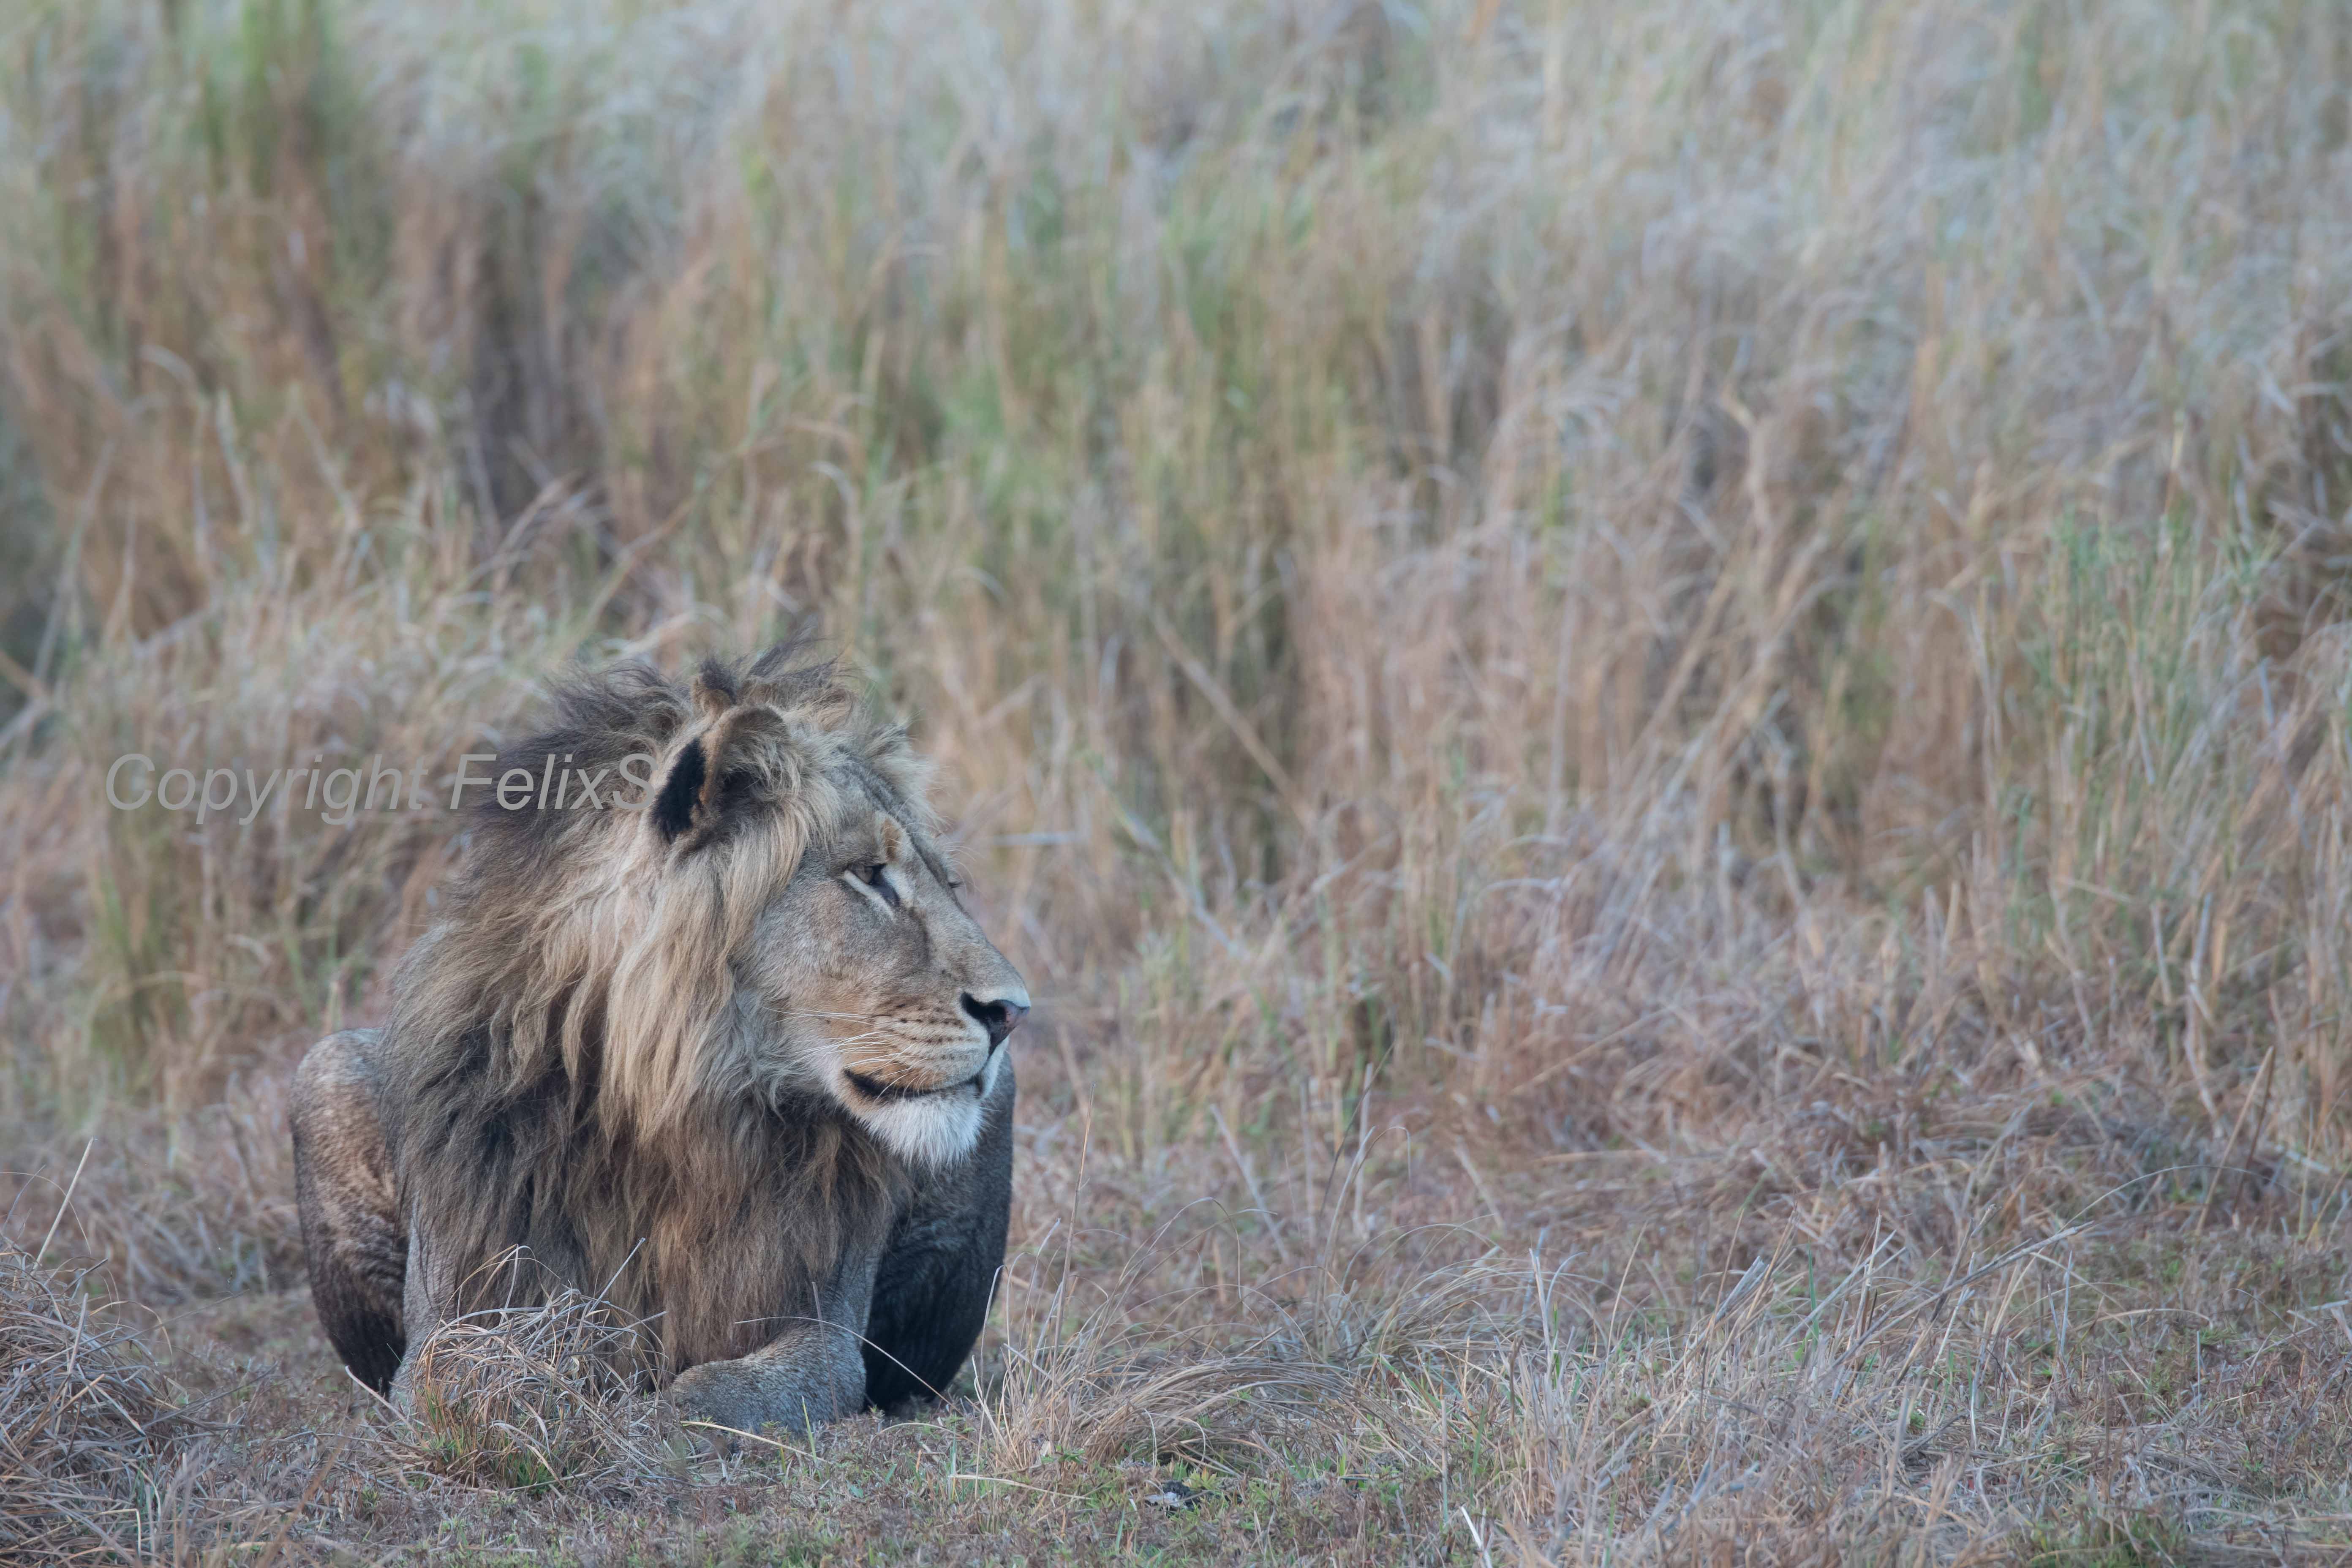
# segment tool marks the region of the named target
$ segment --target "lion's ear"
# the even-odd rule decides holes
[[[741,694],[733,673],[721,662],[714,658],[706,660],[691,681],[690,695],[697,710],[705,720],[716,721],[739,703]]]
[[[769,709],[737,706],[680,747],[655,796],[649,817],[666,846],[688,837],[690,847],[719,828],[724,815],[760,801],[775,802],[801,792],[816,771],[807,738]]]
[[[695,813],[702,793],[708,769],[703,739],[698,736],[682,748],[655,799],[650,815],[651,823],[665,843],[673,843],[694,825]]]

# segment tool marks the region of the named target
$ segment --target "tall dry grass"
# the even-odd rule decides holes
[[[127,751],[243,769],[393,756],[439,773],[515,721],[563,660],[830,637],[938,753],[987,918],[1037,991],[1013,1292],[1094,1291],[1001,1347],[1043,1444],[1128,1446],[1151,1369],[1117,1347],[1225,1324],[1234,1365],[1276,1349],[1350,1388],[1381,1366],[1398,1454],[1489,1457],[1417,1531],[1538,1556],[1675,1552],[1668,1524],[1958,1552],[2098,1502],[2124,1535],[2350,1509],[2294,1438],[2258,1488],[2200,1415],[2100,1416],[2082,1389],[2170,1353],[2154,1342],[2086,1349],[2064,1289],[2095,1241],[2112,1289],[2150,1311],[2228,1235],[2290,1282],[2194,1308],[2293,1314],[2341,1297],[2347,1085],[2347,299],[2352,299],[2352,25],[2299,0],[1879,6],[1705,0],[1665,5],[611,5],[27,2],[0,32],[0,354],[7,683],[0,1125],[57,1181],[91,1133],[109,1149],[75,1224],[152,1300],[205,1294],[287,1268],[272,1084],[302,1042],[374,1005],[373,979],[428,916],[453,827],[438,812],[208,821],[106,807],[103,774]],[[1370,1313],[1494,1243],[1524,1257],[1450,1363],[1298,1336],[1299,1312]],[[1948,1440],[1853,1426],[1905,1406],[1944,1433],[1959,1397],[1880,1311],[1891,1289],[2006,1390],[1994,1437],[1974,1384],[1969,1445],[2027,1477],[2007,1491]],[[1547,1302],[1567,1253],[1620,1303],[1570,1333]],[[2198,1486],[2116,1486],[2157,1450],[2203,1455]],[[2250,1368],[2325,1332],[2288,1316],[2247,1340]],[[2050,1458],[2062,1408],[2095,1457]]]

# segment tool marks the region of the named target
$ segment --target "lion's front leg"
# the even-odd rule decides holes
[[[818,1425],[859,1412],[866,1405],[866,1369],[862,1352],[885,1236],[877,1226],[876,1234],[854,1240],[839,1261],[832,1281],[814,1293],[807,1315],[790,1320],[772,1341],[742,1357],[698,1363],[677,1375],[668,1394],[681,1417],[751,1434],[772,1423],[804,1435]]]
[[[925,1174],[895,1226],[879,1267],[863,1352],[867,1403],[885,1410],[944,1393],[965,1363],[982,1331],[1004,1254],[1012,1186],[1014,1073],[1007,1059],[991,1090],[986,1121],[976,1147],[963,1159]]]
[[[751,1434],[771,1423],[803,1434],[822,1424],[859,1411],[865,1404],[865,1370],[858,1333],[833,1321],[794,1323],[770,1343],[744,1357],[700,1363],[681,1373],[672,1384],[671,1394],[681,1418]]]
[[[460,1315],[456,1279],[446,1254],[433,1247],[421,1205],[412,1210],[404,1281],[404,1310],[411,1351],[421,1350],[439,1331],[443,1324]],[[419,1354],[405,1354],[390,1384],[389,1399],[395,1408],[407,1415],[415,1413]]]

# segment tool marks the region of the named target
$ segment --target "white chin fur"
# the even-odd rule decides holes
[[[946,1164],[967,1155],[977,1142],[983,1122],[983,1101],[982,1096],[959,1089],[945,1093],[878,1106],[862,1112],[859,1119],[897,1155],[919,1167],[930,1168]]]

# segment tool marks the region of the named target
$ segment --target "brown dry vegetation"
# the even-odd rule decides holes
[[[17,1252],[0,1279],[0,1548],[196,1561],[1724,1563],[2331,1561],[2352,1550],[2351,965],[2352,21],[2318,0],[1353,4],[405,5],[390,0],[16,0],[0,19],[0,1205]],[[455,845],[446,814],[110,810],[102,780],[124,752],[262,773],[326,756],[451,769],[518,721],[564,660],[745,648],[793,631],[826,637],[932,751],[984,918],[1031,981],[1013,1259],[973,1381],[930,1418],[718,1450],[580,1372],[593,1317],[475,1325],[440,1429],[404,1428],[341,1375],[309,1318],[291,1222],[281,1083],[305,1042],[380,1008],[379,976],[425,921]]]

